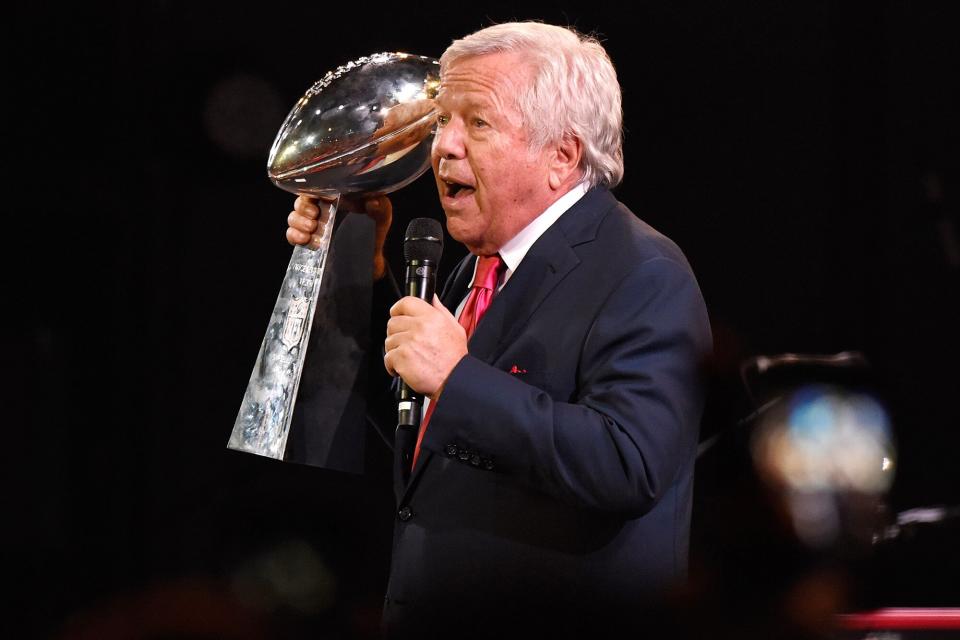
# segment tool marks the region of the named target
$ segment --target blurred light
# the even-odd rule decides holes
[[[827,499],[821,494],[806,492],[793,492],[788,495],[788,506],[794,528],[798,537],[808,545],[815,547],[824,547],[836,540],[840,533],[841,521],[838,505],[835,500]]]
[[[893,479],[894,448],[888,415],[880,403],[871,395],[860,393],[849,393],[830,387],[802,387],[787,400],[786,412],[774,413],[763,421],[755,434],[752,446],[755,459],[767,475],[795,491],[853,491],[879,495],[889,489]]]
[[[895,450],[889,416],[879,401],[873,395],[818,385],[799,388],[763,415],[753,434],[751,447],[754,463],[761,477],[774,491],[789,516],[796,536],[806,545],[817,548],[827,547],[848,532],[862,538],[864,532],[855,530],[869,525],[869,517],[865,515],[892,485],[895,465]]]

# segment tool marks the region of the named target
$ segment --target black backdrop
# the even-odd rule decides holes
[[[946,10],[935,4],[639,2],[629,11],[600,4],[455,6],[433,4],[197,3],[155,0],[143,3],[102,2],[72,9],[23,3],[9,18],[7,221],[10,374],[4,494],[9,584],[17,594],[7,624],[24,624],[40,636],[140,606],[148,593],[180,616],[177,597],[215,609],[217,593],[240,593],[279,618],[289,636],[326,627],[361,634],[374,628],[387,569],[393,510],[386,448],[370,440],[371,473],[358,478],[239,455],[224,449],[288,256],[283,236],[291,199],[265,179],[266,152],[287,110],[316,78],[341,63],[381,49],[438,55],[452,39],[495,21],[537,18],[599,33],[614,60],[624,89],[626,178],[616,195],[685,250],[700,280],[716,333],[718,384],[704,432],[720,430],[746,409],[735,376],[736,362],[756,353],[863,351],[872,363],[897,429],[901,455],[893,507],[960,502],[960,473],[957,469],[957,299],[960,258],[956,165],[957,107],[949,92],[958,61],[958,40]],[[394,196],[397,230],[415,216],[443,217],[426,177]],[[915,604],[957,603],[946,583]],[[287,593],[268,577],[276,566],[288,568]],[[446,266],[463,254],[448,247]],[[389,248],[398,267],[399,242]]]

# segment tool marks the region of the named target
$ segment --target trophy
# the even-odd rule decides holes
[[[280,188],[296,194],[324,198],[332,203],[312,244],[295,247],[228,444],[228,448],[283,460],[326,259],[330,246],[340,195],[383,195],[409,184],[429,168],[435,116],[433,99],[439,86],[439,60],[401,53],[379,53],[344,64],[317,81],[294,106],[273,142],[268,161],[268,177]]]

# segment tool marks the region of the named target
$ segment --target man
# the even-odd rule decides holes
[[[408,481],[398,488],[398,515],[384,620],[390,634],[502,635],[520,623],[537,630],[594,630],[630,620],[637,608],[683,579],[686,566],[694,461],[702,403],[698,371],[712,344],[703,299],[685,258],[674,244],[638,219],[608,192],[622,177],[620,90],[612,64],[599,43],[563,28],[531,22],[495,25],[453,43],[443,55],[432,165],[449,234],[471,250],[433,304],[407,296],[392,306],[384,346],[385,369],[431,399]],[[470,291],[477,265],[494,270],[493,298],[469,339],[459,319],[475,307]],[[294,243],[310,243],[320,209],[302,197],[289,217],[288,239]],[[383,198],[367,204],[384,228],[389,222],[389,203]]]

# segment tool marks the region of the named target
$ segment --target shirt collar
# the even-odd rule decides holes
[[[542,234],[564,213],[585,195],[588,189],[584,182],[580,182],[562,196],[500,248],[499,253],[506,267],[506,271],[503,277],[504,284],[518,267],[525,255]]]

